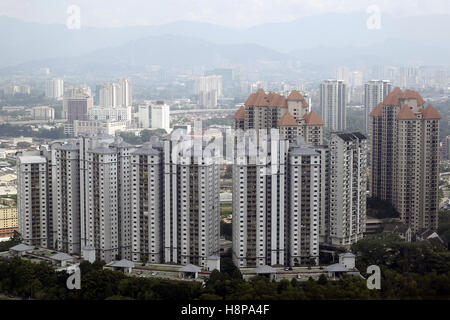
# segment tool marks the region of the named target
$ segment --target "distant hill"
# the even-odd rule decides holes
[[[237,61],[245,60],[253,54],[258,59],[290,59],[294,57],[310,64],[397,63],[407,63],[412,60],[418,60],[428,64],[449,64],[450,43],[447,41],[450,28],[450,16],[442,15],[432,15],[409,17],[395,17],[385,14],[381,14],[381,29],[369,30],[366,25],[368,15],[364,13],[355,14],[330,14],[305,17],[292,21],[281,23],[269,23],[249,28],[229,28],[207,23],[181,21],[159,26],[145,26],[110,28],[82,28],[78,30],[68,30],[65,25],[29,23],[0,15],[0,68],[13,66],[32,61],[46,61],[57,64],[61,62],[86,63],[98,61],[101,56],[111,62],[120,63],[119,53],[129,55],[125,60],[134,59],[136,64],[143,62],[154,64],[191,64],[202,63],[213,64],[217,57]],[[186,54],[168,52],[170,49],[184,51],[186,47]],[[144,56],[142,51],[152,50]],[[129,46],[141,49],[136,51]],[[107,52],[114,49],[116,53]]]
[[[27,70],[50,66],[53,73],[62,74],[94,73],[99,72],[106,73],[142,71],[146,67],[153,65],[159,65],[165,67],[196,67],[201,66],[212,67],[220,63],[243,64],[259,61],[279,61],[290,59],[290,56],[255,44],[215,44],[201,39],[179,36],[166,35],[164,36],[152,36],[128,42],[123,45],[101,49],[75,57],[54,58],[34,60],[11,67],[4,68],[1,72],[6,73],[11,70]]]

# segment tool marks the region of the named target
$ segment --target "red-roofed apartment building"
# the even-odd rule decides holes
[[[416,232],[423,228],[437,228],[438,224],[439,146],[439,129],[441,116],[433,106],[429,105],[425,106],[425,102],[418,92],[396,88],[370,113],[371,122],[372,167],[371,178],[371,191],[373,196],[391,202],[399,213],[403,222],[411,226],[412,230]]]

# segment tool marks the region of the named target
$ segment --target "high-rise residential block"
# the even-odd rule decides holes
[[[198,78],[197,83],[197,89],[198,99],[199,105],[203,106],[207,108],[212,108],[217,106],[217,102],[218,98],[222,96],[222,76],[218,75],[211,75],[207,76],[203,76]]]
[[[365,117],[365,128],[367,135],[370,131],[370,122],[369,115],[376,106],[381,103],[392,90],[392,85],[389,80],[370,80],[365,85],[364,97]]]
[[[36,106],[31,109],[31,113],[33,120],[44,120],[53,121],[55,117],[55,114],[54,109],[48,106]]]
[[[329,235],[331,244],[341,246],[349,246],[362,238],[365,230],[366,212],[366,201],[367,181],[366,177],[367,161],[367,137],[360,133],[355,132],[353,133],[332,133],[329,149],[329,180]]]
[[[289,140],[280,135],[278,129],[271,129],[268,138],[262,135],[259,139],[250,131],[238,135],[233,170],[233,260],[237,267],[254,267],[266,265],[279,266],[298,266],[318,263],[321,217],[323,209],[321,199],[321,186],[323,175],[322,166],[322,153],[317,151],[317,147],[307,143],[300,136],[290,145]]]
[[[51,164],[53,179],[53,201],[54,205],[53,210],[53,218],[55,220],[54,247],[59,250],[70,253],[79,253],[81,248],[80,229],[80,182],[79,158],[80,154],[79,147],[72,143],[61,144],[59,143],[52,146],[51,157]]]
[[[18,177],[17,182],[18,186],[17,190],[19,221],[19,232],[22,236],[24,242],[29,245],[46,247],[49,245],[48,240],[49,236],[48,231],[49,218],[48,195],[47,183],[48,179],[47,162],[46,158],[37,153],[19,155],[17,159],[17,169]]]
[[[439,131],[441,115],[432,105],[425,106],[425,102],[418,92],[396,88],[371,112],[371,134],[372,156],[371,191],[373,196],[391,203],[400,214],[400,218],[416,232],[423,228],[437,229],[438,223],[438,216],[439,155]]]
[[[313,111],[309,111],[309,106],[307,102],[304,98],[298,91],[294,90],[287,97],[274,93],[266,94],[263,89],[259,89],[256,93],[251,94],[243,106],[237,111],[233,117],[235,121],[235,128],[243,130],[253,129],[257,132],[261,129],[279,128],[282,135],[292,142],[298,135],[304,136],[306,141],[315,145],[322,145],[323,137],[323,123],[319,116]]]
[[[320,86],[320,101],[321,117],[324,122],[324,126],[331,131],[342,131],[346,129],[346,107],[347,103],[346,90],[346,85],[344,81],[340,80],[324,80]]]
[[[217,150],[213,152],[200,140],[198,145],[186,138],[186,131],[178,141],[170,137],[165,141],[153,140],[138,148],[109,135],[84,136],[64,142],[56,142],[35,152],[19,156],[18,162],[20,198],[19,206],[20,228],[26,242],[38,246],[47,247],[74,254],[80,254],[85,248],[94,249],[97,258],[108,262],[119,258],[156,263],[193,264],[208,268],[219,253],[220,210],[219,205],[219,181],[220,167]]]
[[[106,83],[98,89],[98,101],[99,106],[107,108],[123,107],[132,106],[132,88],[130,80],[123,78],[124,79],[119,79],[115,82],[110,83]]]
[[[62,99],[64,94],[64,83],[63,79],[59,78],[55,78],[51,79],[46,80],[46,87],[45,94],[47,98],[56,99]]]
[[[166,104],[162,101],[155,101],[157,102],[151,104],[151,128],[156,129],[165,129],[167,133],[168,132],[170,131],[170,106]]]

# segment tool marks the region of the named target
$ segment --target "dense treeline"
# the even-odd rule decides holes
[[[15,231],[13,235],[9,240],[0,242],[0,252],[8,251],[10,248],[20,243],[21,243],[22,239],[20,234],[19,233]]]
[[[366,284],[366,280],[359,277],[346,276],[337,281],[330,281],[323,274],[317,281],[310,279],[305,282],[283,280],[278,282],[271,281],[264,277],[255,277],[246,282],[229,257],[221,259],[221,272],[214,271],[204,285],[198,282],[183,282],[127,276],[118,271],[103,270],[104,262],[98,261],[92,264],[84,260],[80,265],[82,278],[80,290],[68,290],[65,285],[68,275],[64,272],[56,272],[47,262],[35,263],[18,258],[0,260],[0,293],[25,298],[41,299],[98,300],[136,299],[141,300],[191,300],[195,299],[206,300],[268,300],[272,299],[291,300],[344,299],[450,299],[450,253],[442,246],[428,242],[412,243],[404,243],[395,235],[382,233],[367,237],[352,246],[352,251],[357,253],[357,267],[364,277],[367,266],[375,264],[381,267],[381,290],[368,290]],[[20,242],[20,235],[16,234],[12,240],[4,243],[3,251]]]
[[[20,126],[16,125],[12,125],[8,123],[0,124],[0,137],[17,137],[21,136],[28,137],[32,137],[50,139],[62,139],[68,136],[64,134],[64,129],[63,127],[48,129],[42,128],[37,131],[33,130],[32,126],[26,125]]]
[[[413,243],[404,242],[396,235],[388,233],[381,233],[365,237],[352,246],[352,251],[357,255],[356,266],[359,270],[365,271],[368,265],[377,265],[396,272],[403,273],[415,273],[423,275],[429,273],[435,272],[438,274],[450,274],[450,252],[444,247],[436,242],[411,242]]]
[[[120,132],[120,137],[126,142],[135,145],[139,145],[144,143],[150,141],[151,137],[155,136],[160,137],[164,136],[167,132],[163,129],[158,129],[154,130],[145,130],[141,131],[140,135],[135,135],[134,133],[126,132]]]
[[[387,201],[382,200],[374,197],[368,197],[367,200],[367,215],[376,218],[380,219],[389,218],[398,218],[399,214],[392,205]]]
[[[9,260],[0,261],[0,292],[6,294],[24,298],[45,299],[92,300],[116,299],[163,300],[197,299],[204,300],[257,300],[261,299],[268,300],[274,299],[289,300],[346,299],[409,299],[432,298],[448,299],[450,295],[450,273],[442,274],[432,272],[424,275],[416,273],[408,273],[402,274],[394,270],[382,268],[381,290],[368,290],[364,278],[347,276],[337,281],[329,281],[325,276],[321,276],[318,281],[310,280],[303,282],[283,280],[279,282],[274,282],[264,277],[255,277],[248,281],[242,280],[239,270],[230,268],[222,272],[214,271],[206,282],[204,287],[198,282],[182,282],[134,277],[127,276],[120,272],[101,269],[104,263],[98,262],[91,264],[83,261],[80,266],[82,276],[81,289],[69,291],[66,287],[67,275],[63,272],[57,273],[46,262],[33,263],[23,259],[16,258]]]

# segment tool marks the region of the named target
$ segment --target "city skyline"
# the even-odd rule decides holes
[[[447,0],[227,0],[110,1],[4,0],[0,4],[0,204],[0,300],[152,300],[168,319],[189,316],[259,316],[280,317],[278,306],[293,299],[294,314],[301,300],[446,300],[450,299],[450,45],[447,40],[450,27],[450,6]],[[259,299],[263,304],[247,303]]]

